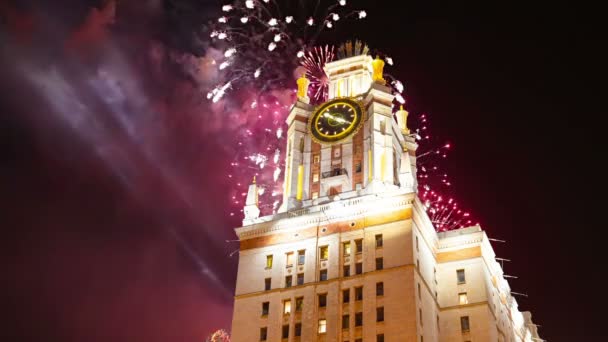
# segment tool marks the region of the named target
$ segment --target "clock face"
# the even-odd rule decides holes
[[[311,132],[314,139],[319,142],[324,143],[331,143],[339,141],[349,136],[357,131],[362,121],[363,108],[356,100],[348,98],[342,98],[329,101],[319,107],[312,115],[309,122]]]

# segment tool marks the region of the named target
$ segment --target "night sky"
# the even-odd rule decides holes
[[[194,29],[217,14],[217,2],[192,0],[120,1],[114,13],[104,1],[25,1],[0,3],[0,137],[2,145],[0,196],[2,211],[5,296],[2,306],[10,340],[105,341],[202,341],[213,329],[230,327],[237,258],[227,256],[236,248],[233,230],[240,218],[228,216],[226,189],[231,186],[224,176],[236,148],[230,136],[241,127],[205,110],[204,97],[178,65],[182,54],[204,55],[207,45],[193,38]],[[396,60],[391,72],[405,83],[409,113],[428,113],[434,134],[454,145],[448,168],[458,200],[473,213],[490,237],[508,241],[493,244],[498,256],[513,260],[505,265],[505,273],[520,278],[509,280],[513,291],[530,295],[517,298],[521,310],[531,310],[542,337],[550,341],[598,341],[607,338],[602,313],[607,303],[604,293],[605,183],[602,161],[606,144],[600,99],[604,99],[605,36],[601,36],[599,10],[581,7],[508,2],[498,5],[457,3],[447,6],[405,1],[400,10],[389,1],[355,2],[369,12],[365,25],[340,27],[325,40],[334,43],[356,36]],[[120,95],[109,86],[118,74]]]

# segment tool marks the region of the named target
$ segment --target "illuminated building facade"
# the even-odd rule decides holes
[[[520,313],[486,235],[478,226],[440,233],[436,232],[416,194],[416,142],[407,128],[407,111],[399,110],[394,121],[391,109],[393,96],[382,78],[383,61],[361,54],[330,63],[325,67],[330,81],[328,102],[315,108],[308,104],[305,78],[298,80],[298,99],[288,117],[284,199],[278,214],[261,217],[257,202],[257,184],[249,185],[243,227],[235,229],[241,243],[232,328],[232,340],[236,342],[271,341],[368,341],[540,341],[529,313]]]

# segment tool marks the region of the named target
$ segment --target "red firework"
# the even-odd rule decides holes
[[[306,77],[310,80],[309,92],[309,96],[313,104],[321,103],[327,100],[328,94],[328,78],[324,70],[324,66],[335,59],[335,51],[334,46],[326,45],[323,47],[321,46],[317,46],[307,51],[302,59],[301,64],[306,68]]]

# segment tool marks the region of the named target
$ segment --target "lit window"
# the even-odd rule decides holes
[[[285,281],[285,287],[288,288],[286,287],[291,287],[292,285],[292,276],[290,275],[288,276],[286,276]]]
[[[315,183],[319,181],[319,174],[315,172],[314,174],[313,172],[313,183]]]
[[[262,315],[264,315],[264,316],[269,314],[269,302],[264,302],[262,305]]]
[[[464,332],[469,332],[470,330],[470,326],[469,317],[467,316],[462,316],[461,318],[460,316],[461,327],[461,331]]]
[[[313,200],[318,198],[318,192],[313,192],[312,194],[312,198]]]
[[[282,338],[284,339],[288,339],[289,337],[289,325],[283,325],[282,328]]]
[[[319,322],[318,333],[323,334],[321,333],[326,333],[326,323],[327,325],[326,319],[320,319]]]
[[[346,289],[342,291],[342,295],[343,303],[349,303],[350,299],[350,289]]]
[[[376,313],[377,322],[383,322],[384,320],[384,307],[378,307]]]
[[[359,301],[363,299],[363,287],[356,287],[355,290],[355,300]]]
[[[301,336],[301,332],[302,324],[300,323],[296,323],[295,326],[295,336]]]
[[[350,267],[349,265],[345,265],[344,267],[343,265],[343,276],[345,277],[349,277],[350,275]]]
[[[384,294],[384,289],[383,282],[380,282],[376,283],[376,295],[379,296],[383,296]]]
[[[285,300],[283,304],[284,304],[284,314],[290,314],[291,312],[291,300]]]
[[[349,315],[343,315],[342,318],[342,329],[348,329],[349,327]]]
[[[355,314],[355,327],[362,326],[363,320],[363,313],[361,312],[359,312]]]
[[[296,308],[295,308],[297,313],[298,312],[302,311],[303,303],[303,297],[298,297],[295,300]]]
[[[383,238],[382,234],[377,234],[376,236],[375,234],[376,248],[379,248],[383,246]]]
[[[328,276],[327,275],[327,270],[321,270],[319,276],[320,281],[326,281]]]
[[[266,268],[268,269],[272,268],[273,262],[273,255],[267,255],[266,260]]]
[[[292,267],[294,262],[294,253],[292,252],[290,252],[286,254],[286,266],[288,267]]]
[[[265,281],[265,290],[267,291],[271,289],[271,278],[266,278]]]
[[[465,272],[465,270],[464,269],[460,269],[458,270],[457,271],[457,280],[458,284],[462,284],[466,283]]]
[[[319,303],[319,307],[326,307],[327,303],[327,294],[320,294],[318,295]]]
[[[346,256],[350,256],[351,252],[351,246],[350,242],[344,242],[343,245],[343,255]]]
[[[298,273],[297,276],[297,285],[303,285],[304,283],[304,274],[302,273]]]
[[[383,268],[383,258],[376,258],[376,270],[382,270]]]
[[[458,294],[459,302],[460,305],[468,304],[468,302],[467,293],[465,292]]]
[[[320,161],[320,156],[318,155],[314,155],[313,158],[313,162],[314,164],[318,164]]]
[[[362,239],[357,239],[359,240],[355,240],[356,248],[356,253],[362,253],[363,249],[362,244]]]
[[[298,251],[298,265],[302,265],[305,264],[305,250],[302,250]]]
[[[265,327],[261,328],[260,329],[260,341],[266,341],[267,339],[267,328]]]
[[[356,263],[355,266],[356,270],[356,274],[362,274],[362,263],[360,262],[358,263]]]
[[[320,259],[323,260],[327,260],[328,258],[328,246],[323,246],[319,248],[320,252]]]

